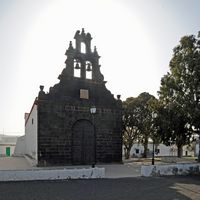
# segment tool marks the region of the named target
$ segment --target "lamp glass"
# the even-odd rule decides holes
[[[96,107],[92,107],[91,106],[90,111],[91,114],[95,114],[96,112]]]

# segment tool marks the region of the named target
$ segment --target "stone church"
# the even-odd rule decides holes
[[[98,163],[120,163],[122,160],[122,103],[118,94],[116,100],[113,95],[105,86],[106,82],[100,70],[99,57],[96,47],[92,51],[91,44],[92,37],[90,33],[85,33],[84,29],[76,31],[74,38],[75,40],[75,45],[70,41],[69,46],[65,54],[67,58],[65,62],[66,66],[58,77],[59,82],[49,89],[48,93],[44,93],[44,86],[40,86],[40,91],[35,101],[30,113],[27,113],[25,119],[25,141],[26,145],[25,149],[26,153],[35,160],[38,166],[60,165],[92,165]]]

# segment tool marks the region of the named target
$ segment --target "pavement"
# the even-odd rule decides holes
[[[97,165],[97,167],[101,167],[105,168],[105,178],[117,178],[132,177],[136,177],[140,176],[141,165],[136,163],[137,164],[130,163],[126,163],[124,164],[113,164]],[[37,169],[35,168],[39,169],[39,168],[31,166],[27,160],[23,157],[0,157],[0,170],[18,170]],[[89,168],[92,166],[86,166],[72,166],[52,167],[47,167],[46,169],[58,169],[63,168],[67,169],[78,168]],[[42,168],[40,169],[44,169],[45,168]]]
[[[126,164],[120,164],[104,165],[97,165],[97,167],[104,167],[105,169],[105,178],[118,178],[133,177],[137,177],[141,176],[141,165],[136,164],[132,165],[134,164],[124,163]]]
[[[141,176],[141,167],[142,165],[151,165],[151,158],[143,159],[143,158],[132,158],[128,160],[124,160],[124,164],[102,164],[102,165],[97,165],[97,167],[102,167],[105,168],[105,178],[126,178],[127,177],[138,177]],[[28,169],[39,169],[39,168],[31,166],[30,162],[28,162],[28,160],[23,157],[0,157],[0,170],[28,170]],[[171,159],[171,158],[166,158],[166,157],[161,159],[157,158],[155,159],[155,164],[172,164],[174,161],[175,158]],[[91,166],[75,166],[48,167],[48,168],[45,168],[45,169],[62,169],[62,168],[65,168],[65,169],[72,169],[72,168],[90,168]],[[182,159],[178,159],[177,157],[176,160],[177,163],[192,163],[195,162],[195,160],[191,158],[182,158]],[[40,169],[44,169],[44,168],[40,168]]]
[[[23,157],[0,157],[0,170],[18,170],[33,169],[32,165],[31,167],[28,161]]]
[[[132,199],[142,200],[200,200],[200,175],[192,176],[179,176],[157,177],[152,177],[146,178],[140,176],[140,169],[142,164],[151,164],[151,160],[146,160],[128,160],[123,164],[101,165],[97,165],[97,167],[105,167],[106,174],[105,175],[105,179],[92,179],[88,180],[86,179],[82,180],[78,179],[77,180],[31,181],[4,182],[0,182],[0,200],[13,200],[17,199],[24,200],[28,199],[30,200],[34,200],[38,199],[43,200],[93,200],[134,200]],[[0,170],[19,170],[34,169],[37,167],[32,167],[26,159],[22,157],[0,157]],[[64,166],[60,167],[53,167],[56,168],[67,168],[71,169],[75,166]],[[76,168],[86,168],[92,166],[76,166]],[[163,164],[162,162],[157,160],[156,162]],[[183,163],[183,160],[179,161]]]
[[[153,177],[149,178],[139,177],[128,178],[110,179],[97,179],[71,180],[49,181],[29,181],[7,182],[0,182],[0,200],[60,200],[200,200],[200,176],[172,176],[168,177]]]
[[[141,164],[151,164],[151,160],[142,160],[144,159],[136,160],[130,159],[123,164],[101,165],[97,165],[97,167],[105,167],[105,179],[64,180],[48,181],[50,180],[42,181],[27,181],[5,182],[0,182],[0,200],[13,200],[17,199],[24,200],[28,199],[31,200],[37,200],[35,199],[45,200],[49,199],[58,200],[98,200],[104,199],[105,200],[134,200],[132,199],[142,200],[200,200],[200,176],[177,176],[155,177],[150,177],[148,178],[140,176]],[[32,167],[24,157],[0,157],[0,170],[19,170],[36,169],[36,167]],[[50,168],[67,168],[71,169],[75,166],[64,166],[60,167],[52,167]],[[76,166],[76,168],[86,168],[92,166]],[[164,162],[156,161],[158,163],[165,164]],[[179,161],[183,163],[183,160]]]

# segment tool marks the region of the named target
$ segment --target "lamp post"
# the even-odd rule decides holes
[[[200,133],[199,135],[199,139],[198,144],[199,142],[199,148],[198,157],[197,161],[200,162]]]
[[[152,158],[152,165],[154,165],[155,161],[155,147],[154,134],[154,124],[152,124],[152,132],[153,130],[152,135],[153,133],[152,137],[153,143]],[[157,113],[153,112],[152,115],[152,122],[154,122],[154,120],[157,116]]]
[[[90,108],[90,112],[92,116],[93,129],[94,139],[94,163],[92,164],[92,168],[94,168],[96,163],[96,146],[95,131],[94,119],[94,115],[96,112],[96,108],[97,107],[93,106]]]
[[[155,155],[154,150],[155,152],[154,148],[155,144],[154,146],[154,137],[153,140],[153,145],[152,158],[152,165],[154,165],[155,160],[154,156],[155,158]]]

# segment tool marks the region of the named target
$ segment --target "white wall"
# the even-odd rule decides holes
[[[6,156],[6,149],[7,147],[10,148],[10,156],[12,156],[14,152],[16,144],[16,143],[18,136],[4,135],[0,135],[0,156]]]
[[[6,147],[10,147],[10,156],[12,156],[14,154],[15,146],[14,144],[3,144],[5,145],[0,144],[0,156],[6,156]]]
[[[0,181],[16,181],[35,180],[54,180],[73,179],[90,179],[105,178],[105,168],[101,168],[95,167],[96,168],[78,169],[55,169],[53,170],[49,169],[25,170],[14,170],[0,171]]]
[[[195,143],[191,143],[191,146],[186,145],[184,146],[183,147],[183,156],[195,156],[195,146],[196,144]]]
[[[155,156],[177,156],[177,147],[175,145],[169,146],[167,146],[163,144],[158,144],[160,145],[155,145]],[[144,151],[144,149],[143,145],[136,143],[132,146],[130,153],[131,157],[133,156],[133,155],[137,157],[141,157]],[[184,146],[183,149],[183,156],[190,156],[194,156],[194,150],[190,151],[187,147],[188,146]],[[153,144],[151,142],[148,144],[149,154],[151,157],[153,149]],[[159,153],[156,153],[156,149],[159,149]],[[124,148],[123,150],[123,156],[124,154]],[[139,151],[137,154],[138,149]],[[186,152],[187,150],[187,153]]]
[[[198,163],[177,163],[179,164],[167,165],[142,165],[141,168],[141,176],[149,177],[150,176],[158,176],[175,175],[198,175],[200,171],[200,164]]]
[[[158,144],[160,145],[156,145],[155,148],[155,149],[159,149],[159,153],[155,154],[155,156],[177,156],[177,149],[173,146],[167,146],[163,144]],[[152,150],[154,148],[151,148],[151,152]]]
[[[172,148],[173,147],[166,146],[163,144],[158,144],[160,145],[155,145],[154,149],[155,147],[155,149],[159,149],[159,153],[154,155],[157,156],[173,156],[173,155],[175,156],[176,154],[177,153],[171,150]],[[144,152],[144,149],[143,145],[139,144],[134,144],[131,149],[130,155],[132,156],[133,154],[138,157],[141,157],[143,152]],[[148,144],[149,153],[151,156],[153,149],[153,144],[151,143]],[[139,150],[139,153],[136,153],[137,150]]]
[[[25,154],[26,153],[25,144],[25,136],[20,136],[22,137],[18,137],[16,144],[15,150],[14,153],[15,156],[21,156]]]
[[[37,162],[37,128],[38,124],[37,113],[37,106],[38,105],[34,104],[27,120],[25,126],[25,153],[31,157],[36,160],[36,164]]]
[[[198,156],[199,154],[199,142],[198,140],[195,146],[195,156]]]

